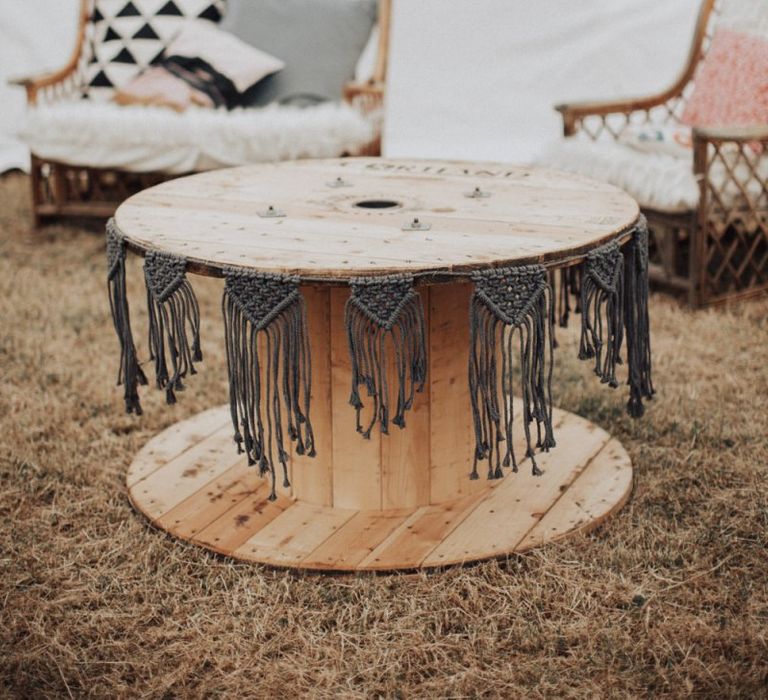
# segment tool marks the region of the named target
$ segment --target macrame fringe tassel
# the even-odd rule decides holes
[[[138,391],[138,384],[147,385],[147,379],[138,362],[131,326],[126,286],[125,253],[125,243],[115,224],[114,219],[110,219],[107,225],[107,239],[108,285],[111,313],[115,329],[120,345],[120,360],[117,383],[124,386],[124,398],[127,413],[141,415],[142,411]]]
[[[203,360],[200,344],[200,315],[199,306],[192,288],[185,275],[187,262],[182,258],[157,252],[147,252],[144,266],[149,316],[149,340],[150,356],[154,361],[156,382],[159,389],[165,389],[167,404],[176,404],[176,392],[184,389],[183,379],[189,374],[196,374],[194,363]],[[190,343],[187,328],[193,337]]]
[[[648,281],[648,229],[645,217],[641,217],[631,241],[626,247],[624,280],[625,286],[625,321],[627,342],[628,380],[631,395],[626,409],[632,417],[641,417],[644,413],[643,399],[651,399],[655,393],[651,376],[652,370],[648,305],[649,286]]]
[[[376,278],[355,279],[351,282],[352,292],[345,308],[345,317],[352,368],[352,386],[349,402],[356,410],[356,430],[368,440],[377,421],[383,434],[388,434],[391,413],[388,380],[387,345],[393,347],[396,383],[396,407],[390,421],[402,429],[406,426],[405,413],[412,408],[416,392],[423,391],[427,370],[425,320],[420,297],[413,289],[411,277],[405,276],[389,276]],[[373,402],[373,408],[367,425],[362,425],[361,414],[364,406],[359,389],[362,385]]]
[[[526,448],[526,456],[531,458],[533,475],[542,474],[535,459],[531,422],[536,422],[536,447],[546,451],[555,446],[552,422],[551,384],[553,363],[552,293],[545,269],[539,266],[485,270],[474,275],[475,289],[470,308],[471,347],[469,369],[469,379],[476,443],[472,479],[478,479],[477,463],[488,459],[488,479],[503,477],[502,467],[518,468],[513,442],[514,413],[513,408],[514,376],[519,375]],[[515,372],[513,359],[519,351],[519,372]]]
[[[247,453],[249,465],[258,465],[261,475],[269,474],[271,479],[270,501],[276,499],[276,462],[282,465],[283,487],[290,487],[287,464],[289,459],[284,440],[284,419],[288,437],[296,443],[296,453],[313,457],[316,453],[310,417],[311,362],[304,301],[298,290],[298,278],[283,276],[234,271],[227,273],[222,307],[224,316],[231,413],[238,451]]]
[[[624,288],[623,271],[623,256],[615,242],[591,252],[587,257],[581,282],[580,304],[581,308],[581,334],[578,358],[582,360],[595,358],[594,372],[602,381],[615,389],[618,385],[616,374],[616,366],[621,363],[620,355],[624,332],[623,305]]]
[[[555,303],[549,305],[549,326],[552,331],[552,338],[553,348],[558,349],[559,345],[556,332],[557,322],[556,322],[558,311]],[[557,290],[557,270],[549,270],[547,273],[548,283],[551,290]]]

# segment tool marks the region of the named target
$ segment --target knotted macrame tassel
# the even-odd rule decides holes
[[[557,338],[556,327],[557,325],[556,320],[558,312],[557,305],[553,303],[549,305],[549,326],[552,331],[552,342],[555,349],[559,348],[559,343]],[[557,288],[557,270],[552,269],[547,272],[549,289],[556,290]]]
[[[124,398],[127,413],[142,414],[138,391],[138,384],[147,385],[147,379],[138,362],[131,327],[126,285],[125,254],[125,243],[115,224],[114,219],[110,219],[106,227],[107,275],[111,314],[121,350],[117,384],[124,386]]]
[[[643,399],[651,399],[655,392],[651,377],[652,370],[648,305],[648,231],[646,219],[641,216],[632,239],[625,247],[624,292],[625,308],[624,312],[627,343],[628,382],[630,389],[630,397],[627,407],[628,413],[634,417],[641,417],[644,412]]]
[[[613,242],[593,251],[587,255],[584,265],[580,296],[581,316],[581,335],[578,359],[595,359],[594,372],[601,378],[601,382],[617,388],[616,365],[621,363],[620,353],[623,340],[624,325],[623,312],[624,281],[623,277],[624,263],[622,254],[617,244]]]
[[[349,402],[356,410],[356,428],[367,440],[378,419],[382,433],[388,434],[390,418],[390,396],[387,377],[387,345],[393,348],[396,379],[396,406],[391,422],[401,428],[405,428],[405,413],[412,407],[415,393],[423,390],[426,377],[426,339],[424,315],[420,297],[414,290],[412,277],[405,275],[353,279],[351,283],[351,294],[344,310],[352,368],[352,387]],[[361,420],[363,405],[359,390],[360,385],[365,386],[368,395],[373,401],[373,409],[367,425],[363,426]]]
[[[261,475],[269,473],[272,486],[270,500],[276,499],[276,461],[282,465],[284,487],[290,487],[287,464],[289,457],[285,448],[284,427],[289,439],[295,441],[297,453],[315,457],[314,438],[310,418],[311,363],[304,301],[298,289],[298,277],[231,270],[225,273],[225,287],[222,305],[224,317],[231,415],[239,452],[245,450],[250,465],[258,464]]]
[[[541,474],[535,459],[531,423],[536,422],[536,446],[546,451],[555,446],[552,422],[551,381],[553,364],[552,293],[544,266],[534,265],[512,268],[501,268],[482,271],[473,275],[475,286],[470,309],[471,349],[469,367],[469,379],[476,443],[472,479],[478,479],[477,462],[488,459],[488,479],[503,477],[502,467],[511,466],[517,472],[517,461],[513,444],[513,395],[515,374],[519,374],[526,448],[526,455],[531,459],[533,475]],[[515,372],[513,359],[519,349],[519,372]]]
[[[154,361],[157,386],[166,391],[167,404],[176,404],[175,392],[184,389],[183,380],[188,374],[196,374],[194,363],[203,360],[200,344],[200,317],[199,306],[191,286],[186,277],[186,260],[170,254],[151,251],[146,254],[144,266],[149,314],[149,344],[151,357]]]

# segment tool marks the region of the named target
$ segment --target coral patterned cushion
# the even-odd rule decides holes
[[[739,126],[768,124],[768,38],[725,27],[717,27],[708,52],[695,78],[694,90],[682,116],[682,121],[691,126]]]

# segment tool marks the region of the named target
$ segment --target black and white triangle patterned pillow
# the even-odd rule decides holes
[[[91,51],[90,63],[87,68],[83,96],[98,100],[108,100],[113,96],[115,89],[125,85],[143,70],[156,62],[181,29],[184,22],[193,17],[218,23],[225,13],[227,0],[95,0],[89,28]]]

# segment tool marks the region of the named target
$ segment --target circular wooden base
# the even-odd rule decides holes
[[[228,556],[281,567],[342,572],[411,570],[477,561],[519,552],[598,525],[627,501],[632,485],[632,464],[622,445],[597,426],[580,417],[556,409],[554,417],[562,447],[536,457],[544,475],[532,477],[528,460],[522,463],[519,473],[508,473],[503,479],[487,482],[487,488],[451,501],[408,509],[388,510],[359,510],[311,504],[282,494],[272,503],[268,501],[269,484],[234,451],[228,407],[214,408],[174,425],[151,440],[139,453],[128,470],[127,483],[131,502],[158,527],[173,535]]]

